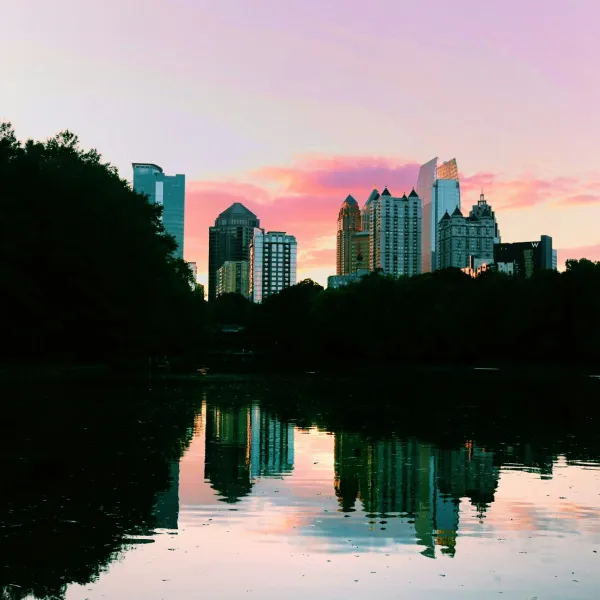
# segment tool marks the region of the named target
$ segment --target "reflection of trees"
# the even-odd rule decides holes
[[[169,486],[169,462],[178,458],[190,439],[194,406],[178,399],[181,395],[154,388],[152,392],[120,388],[94,385],[89,387],[45,387],[13,396],[16,404],[9,409],[4,405],[4,422],[10,424],[0,441],[3,458],[2,489],[0,505],[0,597],[19,599],[31,595],[37,598],[63,598],[69,583],[86,584],[93,580],[127,544],[130,537],[147,533],[155,526],[154,507],[157,494]],[[10,390],[3,389],[5,397],[10,397]]]

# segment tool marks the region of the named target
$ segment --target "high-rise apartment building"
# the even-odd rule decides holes
[[[167,233],[175,238],[177,248],[173,255],[179,258],[183,259],[184,249],[185,192],[185,175],[179,174],[172,176],[165,175],[162,168],[154,164],[148,163],[132,163],[133,171],[133,187],[135,191],[146,195],[151,203],[155,203],[163,206],[162,223]]]
[[[421,270],[421,200],[414,188],[407,198],[406,193],[401,197],[393,197],[386,187],[379,198],[372,202],[370,230],[370,270],[375,271],[379,270],[386,275],[401,276],[406,275],[410,276],[419,274]]]
[[[295,237],[284,232],[265,232],[259,228],[255,228],[250,245],[250,298],[257,303],[261,303],[268,297],[279,292],[285,288],[296,284],[297,250],[297,242]]]
[[[350,252],[350,270],[348,274],[352,274],[364,269],[368,269],[369,262],[370,240],[370,236],[368,231],[357,231],[352,234]]]
[[[227,293],[236,293],[248,298],[249,296],[249,261],[225,261],[221,267],[217,270],[217,297]]]
[[[554,268],[554,263],[552,243],[552,238],[546,235],[542,235],[540,241],[509,243],[499,243],[494,245],[493,252],[495,267],[500,272],[510,273],[517,276],[530,277],[535,271],[542,270],[550,270]]]
[[[438,158],[436,157],[420,167],[417,185],[417,192],[422,201],[422,266],[423,272],[429,272],[435,270],[439,262],[436,255],[438,245],[437,236],[439,222],[446,212],[452,214],[456,207],[460,208],[460,185],[458,179],[458,171],[456,158],[438,165]]]
[[[260,227],[260,222],[257,216],[237,201],[220,214],[215,221],[215,225],[209,228],[209,261],[208,284],[208,300],[213,301],[217,295],[217,273],[220,267],[227,261],[250,261],[250,243],[254,233],[254,229]]]
[[[354,233],[362,231],[362,221],[361,212],[357,202],[351,195],[348,195],[341,207],[338,215],[337,230],[336,256],[337,260],[336,271],[337,275],[345,275],[352,272],[352,240]]]
[[[371,213],[371,207],[373,202],[377,200],[380,196],[378,191],[375,187],[369,196],[363,207],[362,214],[362,230],[367,233],[370,231]]]
[[[482,260],[488,263],[493,263],[494,247],[500,240],[500,235],[494,212],[482,193],[479,200],[466,218],[457,206],[450,215],[446,211],[438,225],[437,244],[438,242],[436,268],[440,269],[453,267],[463,269],[471,265],[470,257]]]

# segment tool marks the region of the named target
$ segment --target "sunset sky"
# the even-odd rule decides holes
[[[53,0],[4,0],[0,41],[0,120],[12,121],[19,137],[44,138],[67,128],[78,134],[84,147],[95,147],[130,180],[133,160],[160,164],[168,174],[187,174],[186,240],[185,259],[197,262],[201,281],[206,279],[209,225],[231,202],[240,201],[256,213],[264,227],[296,234],[299,244],[299,278],[312,277],[323,284],[334,271],[335,229],[338,207],[349,192],[362,204],[374,185],[401,194],[416,184],[417,166],[438,155],[442,161],[456,156],[461,174],[463,208],[469,208],[482,189],[498,216],[503,242],[538,239],[542,233],[552,236],[561,261],[570,257],[600,259],[600,109],[600,38],[597,33],[600,3],[590,0],[504,0],[498,3],[475,0],[214,0]]]

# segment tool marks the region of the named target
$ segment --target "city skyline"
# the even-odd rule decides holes
[[[266,229],[293,231],[299,240],[298,280],[309,276],[323,284],[335,270],[335,230],[331,225],[345,196],[352,193],[361,207],[373,187],[403,190],[415,187],[418,168],[433,156],[458,157],[463,206],[474,205],[482,189],[500,216],[504,241],[537,240],[541,231],[552,236],[562,264],[566,258],[600,259],[600,239],[594,225],[600,214],[600,170],[597,165],[595,116],[600,83],[588,74],[598,70],[600,43],[593,29],[600,9],[591,3],[579,3],[575,9],[555,0],[544,1],[543,11],[509,0],[502,7],[461,0],[451,6],[378,0],[372,3],[331,1],[326,10],[314,0],[276,11],[264,1],[252,6],[233,0],[215,6],[184,1],[155,3],[155,11],[140,10],[140,3],[108,1],[83,12],[74,0],[59,0],[32,10],[25,3],[9,3],[5,17],[12,27],[0,41],[0,51],[15,58],[0,65],[0,77],[11,84],[0,118],[12,122],[21,137],[44,138],[67,128],[78,134],[84,147],[95,147],[128,179],[131,162],[141,157],[161,165],[167,173],[187,173],[185,259],[198,263],[200,282],[207,284],[208,229],[215,216],[237,200],[259,215]],[[568,45],[560,43],[565,31],[578,31]],[[407,43],[411,47],[410,60],[400,55]],[[453,69],[439,70],[440,56]],[[225,49],[219,42],[225,35],[230,41]],[[43,110],[37,100],[44,89]],[[397,22],[411,24],[400,32]],[[157,81],[164,93],[156,94]]]

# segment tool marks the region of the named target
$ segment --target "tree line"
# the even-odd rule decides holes
[[[413,366],[419,364],[501,367],[507,365],[559,365],[588,368],[598,365],[600,342],[600,263],[583,260],[567,260],[565,272],[539,271],[529,279],[488,272],[474,279],[457,269],[448,269],[413,277],[395,278],[373,273],[346,287],[325,290],[309,279],[268,298],[260,307],[239,297],[220,297],[214,312],[220,322],[241,322],[247,330],[233,343],[269,355],[274,365],[362,373],[381,367]]]

